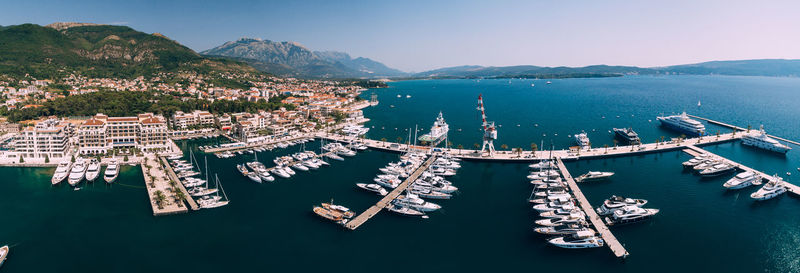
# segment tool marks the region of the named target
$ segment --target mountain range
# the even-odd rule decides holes
[[[368,58],[352,57],[348,53],[331,51],[313,51],[295,42],[276,42],[260,39],[242,38],[199,53],[158,33],[149,34],[137,31],[127,26],[102,25],[83,23],[55,23],[47,26],[27,24],[0,27],[0,75],[24,76],[31,75],[37,78],[54,78],[75,72],[84,76],[130,78],[141,76],[152,76],[162,72],[191,72],[208,75],[218,72],[231,72],[266,73],[282,76],[309,78],[385,78],[402,79],[425,78],[493,78],[516,77],[540,78],[594,77],[677,74],[703,75],[784,76],[795,77],[800,76],[800,60],[774,59],[719,61],[660,67],[645,67],[597,65],[581,67],[548,67],[527,65],[495,67],[477,66],[462,66],[442,68],[418,73],[408,73],[392,68]]]
[[[324,78],[371,78],[405,76],[404,72],[390,68],[379,62],[363,57],[352,58],[349,54],[343,52],[327,51],[313,51],[295,42],[276,42],[268,40],[249,38],[241,38],[201,52],[202,55],[230,57],[249,63],[255,67],[265,69],[269,72],[277,75]]]

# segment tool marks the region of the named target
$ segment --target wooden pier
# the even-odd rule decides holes
[[[388,194],[379,200],[377,204],[372,206],[345,224],[345,227],[351,230],[354,230],[373,217],[384,208],[390,205],[392,201],[400,195],[404,191],[425,171],[426,171],[435,160],[437,156],[431,156],[422,164],[397,187]]]
[[[578,202],[580,206],[590,220],[595,229],[601,236],[606,245],[610,248],[616,257],[626,258],[629,254],[608,228],[603,220],[595,211],[590,202],[586,198],[571,175],[561,159],[562,158],[556,157],[557,166],[567,182],[568,186]]]
[[[748,129],[722,122],[702,117],[692,115],[688,115],[688,116],[706,121],[710,123],[740,131],[748,131]],[[768,134],[769,137],[789,143],[800,146],[800,142],[798,142]]]
[[[753,172],[759,175],[764,179],[771,181],[776,180],[773,176],[754,169],[726,158],[707,151],[703,149],[693,145],[687,145],[685,150],[684,148],[684,152],[693,156],[697,156],[701,154],[709,154],[724,161],[725,162],[734,166],[739,170]],[[800,187],[796,185],[784,181],[783,184],[787,189],[788,192],[798,195],[800,195]]]

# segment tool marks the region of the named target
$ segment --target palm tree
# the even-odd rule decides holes
[[[605,154],[607,154],[608,146],[609,148],[608,144],[604,144],[605,152]]]
[[[179,207],[183,207],[183,203],[186,199],[186,195],[182,192],[184,191],[176,190],[175,195],[178,201],[178,205]]]
[[[614,146],[613,150],[614,149],[615,151],[618,145],[618,142],[620,142],[616,139],[613,139]]]
[[[155,190],[155,200],[157,205],[159,209],[163,209],[163,203],[166,199],[166,197],[161,190],[157,190],[156,192]]]
[[[457,144],[457,149],[459,149],[459,154],[461,154],[461,150],[464,148],[463,145],[459,144],[458,146]]]
[[[678,143],[684,142],[683,141],[686,137],[686,135],[685,134],[682,134],[679,136]]]
[[[522,149],[523,148],[520,147],[516,148],[517,156],[517,157],[521,157]]]
[[[530,148],[531,146],[531,152],[532,156],[536,157],[535,156],[535,154],[538,149],[538,145],[535,143],[531,143]]]
[[[505,150],[508,149],[508,145],[504,144],[502,144],[501,147],[501,149]]]
[[[476,143],[474,143],[473,146],[474,146],[476,150],[480,148],[481,147],[480,144]]]
[[[716,133],[716,139],[719,140],[720,134],[719,130],[717,130]]]
[[[396,139],[398,144],[400,144],[402,142],[403,138],[401,137],[397,137]]]
[[[748,124],[747,127],[747,133],[749,133],[751,129],[751,125]]]

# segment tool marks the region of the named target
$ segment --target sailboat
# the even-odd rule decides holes
[[[216,192],[214,197],[207,196],[198,200],[200,207],[206,209],[211,208],[215,208],[223,206],[229,204],[229,200],[224,190],[222,187],[217,175],[215,173],[215,180],[217,187],[218,191]],[[220,190],[223,194],[224,198],[221,198],[219,195]]]
[[[701,103],[699,99],[697,105],[699,108],[701,105]]]

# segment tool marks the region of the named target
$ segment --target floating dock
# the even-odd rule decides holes
[[[616,257],[624,258],[628,256],[629,254],[608,228],[600,216],[596,212],[588,200],[583,194],[561,159],[562,158],[555,157],[557,166],[579,204],[582,209],[604,241],[606,246],[610,248]]]
[[[384,208],[390,205],[392,201],[410,186],[424,171],[428,169],[435,160],[437,156],[431,156],[417,169],[397,187],[388,194],[379,200],[377,204],[372,206],[345,224],[345,227],[351,230],[354,230],[373,217]]]
[[[773,176],[754,169],[726,158],[707,151],[703,149],[693,145],[687,145],[685,150],[684,148],[684,152],[693,156],[697,156],[701,154],[709,154],[714,156],[722,160],[726,163],[734,166],[738,169],[744,171],[748,171],[753,172],[759,175],[764,179],[771,181],[776,180]],[[786,187],[788,192],[798,195],[800,195],[800,188],[796,185],[783,181],[783,185]]]

